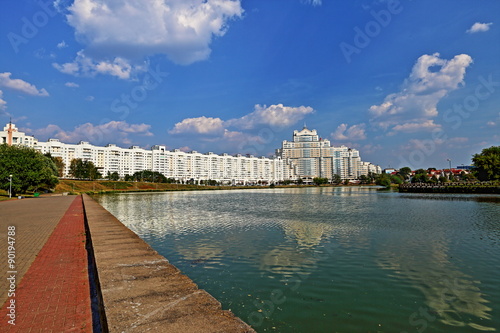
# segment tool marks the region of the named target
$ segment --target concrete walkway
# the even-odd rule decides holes
[[[1,292],[0,297],[0,332],[93,332],[91,306],[94,310],[94,324],[100,321],[104,332],[151,332],[255,332],[252,328],[229,311],[221,309],[220,303],[172,265],[102,207],[86,195],[82,196],[64,196],[8,201],[0,203],[0,245],[3,257],[0,261]],[[91,305],[91,286],[96,286],[97,292],[93,289],[93,301]]]
[[[33,215],[31,219],[24,221],[24,225],[29,224],[31,220],[44,219],[38,212],[32,210],[36,203],[43,201],[47,207],[60,202],[66,206],[69,200],[71,204],[56,226],[39,252],[31,251],[36,257],[26,273],[18,281],[17,270],[17,263],[23,264],[21,256],[17,257],[17,253],[21,254],[24,250],[17,246],[17,241],[26,237],[27,228],[16,226],[16,234],[7,240],[11,242],[15,239],[15,243],[7,243],[15,248],[16,255],[15,262],[8,269],[7,273],[11,278],[8,289],[10,294],[0,311],[0,331],[5,332],[92,332],[92,320],[87,256],[84,218],[82,198],[73,196],[67,200],[57,199],[35,199],[25,200],[27,204],[34,204],[24,208],[25,212],[31,211]],[[31,230],[31,234],[38,235],[38,230]],[[12,226],[8,226],[7,231],[13,231]]]

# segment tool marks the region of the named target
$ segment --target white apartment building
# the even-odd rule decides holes
[[[121,148],[109,143],[106,147],[95,146],[83,141],[77,144],[65,144],[56,139],[51,139],[46,142],[39,142],[34,148],[43,153],[49,153],[54,157],[58,156],[62,158],[65,164],[64,176],[69,176],[69,166],[72,159],[79,158],[90,161],[97,167],[103,176],[116,171],[120,177],[144,170],[160,172],[168,178],[173,178],[180,181],[188,181],[213,180],[230,184],[242,184],[262,182],[271,183],[281,181],[290,176],[290,172],[284,171],[286,167],[281,158],[270,158],[238,155],[232,156],[227,154],[219,155],[212,153],[202,154],[196,151],[184,152],[177,149],[172,151],[167,150],[165,146],[155,146],[150,150],[143,149],[137,146],[133,146],[129,148]]]
[[[296,174],[306,182],[310,182],[315,177],[319,177],[331,179],[335,174],[339,175],[342,179],[356,179],[362,175],[366,175],[370,172],[381,173],[381,168],[368,162],[361,161],[358,150],[346,147],[347,146],[333,147],[328,139],[321,139],[315,130],[310,130],[305,126],[301,131],[295,130],[293,134],[293,141],[284,140],[281,148],[276,150],[276,155],[280,157],[294,167]]]
[[[0,144],[17,145],[21,145],[31,147],[35,147],[37,140],[32,136],[27,135],[23,132],[19,132],[16,126],[10,122],[9,122],[0,133]]]
[[[168,178],[173,178],[180,181],[188,181],[213,180],[229,184],[268,183],[278,182],[287,179],[296,179],[293,169],[278,157],[269,158],[237,155],[233,156],[226,154],[218,155],[210,152],[205,154],[194,151],[188,153],[177,149],[172,151],[167,150],[165,146],[153,146],[151,150],[143,149],[137,146],[122,148],[112,144],[104,146],[95,146],[85,141],[81,141],[77,144],[62,143],[57,139],[50,139],[46,142],[40,142],[33,137],[18,131],[14,124],[8,123],[0,133],[1,143],[12,145],[22,145],[32,147],[44,154],[49,153],[54,157],[61,157],[65,166],[63,173],[63,177],[69,177],[69,167],[73,159],[80,159],[90,161],[97,167],[103,176],[116,171],[121,177],[145,170],[156,171],[162,173]]]
[[[329,140],[320,138],[315,130],[310,130],[305,127],[300,131],[294,131],[293,141],[283,141],[282,148],[277,150],[276,156],[271,158],[224,154],[220,155],[210,152],[203,154],[196,151],[184,152],[177,149],[169,151],[166,146],[156,145],[149,150],[134,146],[125,149],[112,144],[104,146],[96,146],[84,141],[74,144],[63,143],[56,139],[50,139],[46,142],[40,142],[35,138],[20,131],[10,122],[0,133],[1,143],[23,145],[35,148],[43,154],[49,153],[54,157],[61,157],[65,166],[63,177],[69,177],[69,167],[73,159],[80,159],[90,161],[97,167],[103,176],[116,171],[121,178],[145,170],[160,172],[168,178],[173,178],[180,181],[188,181],[213,180],[229,184],[272,183],[287,180],[295,180],[299,177],[311,182],[313,177],[322,177],[330,179],[337,173],[342,179],[357,179],[361,174],[381,173],[380,167],[360,160],[359,151],[344,146],[332,147]]]

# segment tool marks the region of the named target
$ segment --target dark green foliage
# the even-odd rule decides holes
[[[404,167],[400,169],[399,168],[398,175],[400,175],[401,176],[403,180],[408,180],[411,173],[412,169],[408,167]]]
[[[342,182],[342,180],[340,176],[341,175],[335,174],[332,177],[332,183],[338,185]]]
[[[391,185],[391,177],[389,174],[383,173],[378,175],[375,181],[376,185],[378,185],[388,187]]]
[[[90,161],[79,159],[72,159],[70,166],[70,173],[74,178],[81,179],[86,179],[91,180],[100,179],[102,176],[95,165]]]
[[[320,186],[318,185],[327,184],[328,182],[328,178],[316,177],[315,178],[314,176],[313,181],[314,184]]]
[[[117,181],[120,179],[118,172],[112,172],[112,173],[108,171],[108,173],[106,177],[108,180]]]
[[[500,180],[500,146],[491,146],[493,147],[483,149],[481,153],[473,155],[472,161],[475,168],[475,175],[479,180],[484,181],[490,181]]]
[[[8,175],[12,175],[12,191],[14,196],[17,193],[25,193],[29,190],[36,191],[41,188],[48,189],[53,188],[58,182],[58,173],[57,168],[52,159],[43,155],[39,152],[31,148],[20,146],[9,146],[3,143],[0,147],[0,185],[3,190],[8,190],[10,184]]]
[[[147,182],[167,183],[167,178],[162,174],[156,171],[144,170],[143,171],[139,171],[134,173],[131,180]]]

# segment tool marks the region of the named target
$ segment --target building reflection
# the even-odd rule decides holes
[[[495,331],[493,327],[488,327],[473,321],[491,319],[491,308],[487,305],[488,301],[484,298],[479,286],[481,281],[476,281],[470,276],[464,273],[449,260],[449,245],[444,237],[435,236],[429,241],[417,242],[407,239],[399,240],[406,245],[396,244],[385,244],[383,249],[377,252],[379,266],[386,270],[394,271],[399,279],[403,279],[409,282],[413,287],[418,289],[425,296],[425,306],[429,309],[430,317],[433,317],[447,325],[456,327],[469,326],[477,330],[486,331]],[[420,310],[417,304],[415,311]]]

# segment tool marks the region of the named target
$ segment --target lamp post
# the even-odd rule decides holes
[[[451,164],[451,159],[447,159],[447,160],[449,163],[449,172],[450,174],[449,179],[451,180],[452,175]]]
[[[9,191],[9,198],[12,198],[12,175],[9,175],[10,180]]]

